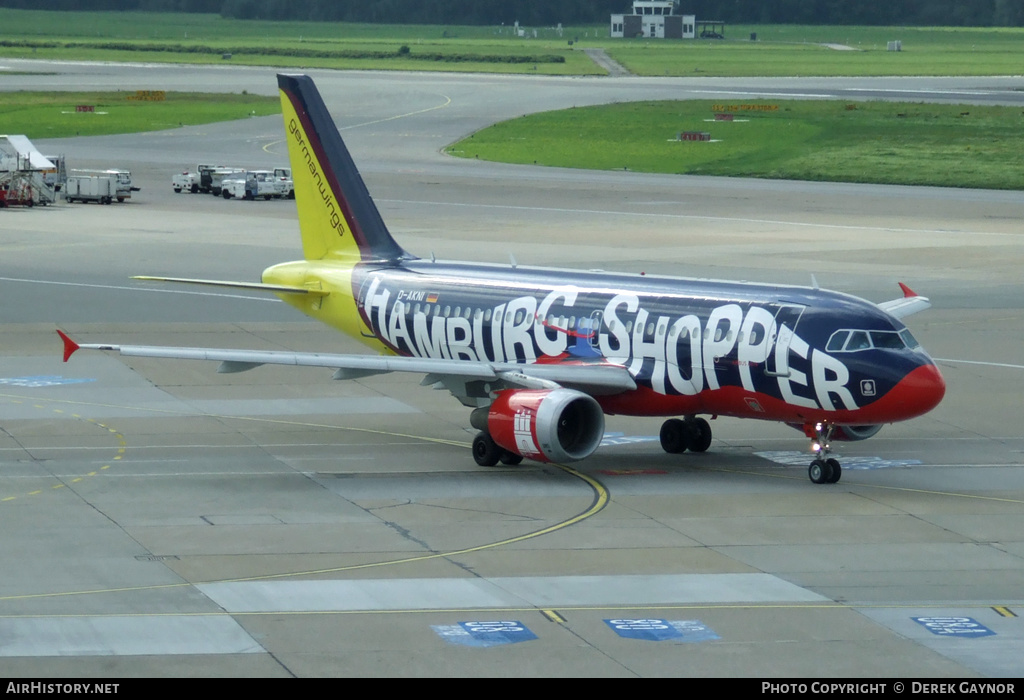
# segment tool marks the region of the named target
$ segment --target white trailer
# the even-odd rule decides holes
[[[130,171],[122,169],[107,169],[105,170],[72,170],[73,175],[91,176],[94,175],[112,177],[115,183],[115,193],[114,195],[119,203],[131,198],[133,192],[140,191],[140,188],[133,186]]]
[[[66,202],[95,202],[103,204],[111,204],[113,199],[117,197],[117,182],[115,177],[110,175],[72,175],[67,178],[67,182],[64,189]]]

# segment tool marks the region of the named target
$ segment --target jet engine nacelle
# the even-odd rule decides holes
[[[865,440],[872,437],[878,433],[883,426],[880,424],[872,425],[847,426],[836,426],[830,440],[842,442],[851,442]],[[816,438],[812,425],[787,424],[803,433],[809,438],[813,440]]]
[[[487,430],[497,445],[511,452],[541,462],[570,462],[584,459],[595,451],[604,436],[604,414],[596,399],[579,391],[562,388],[549,390],[502,390],[489,408],[487,416]]]
[[[832,439],[836,441],[860,441],[872,437],[880,431],[883,426],[880,424],[876,425],[844,426],[838,426],[833,433]]]

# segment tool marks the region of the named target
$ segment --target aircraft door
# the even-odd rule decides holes
[[[599,347],[599,337],[603,316],[603,311],[599,310],[593,312],[590,317],[589,327],[588,331],[589,335],[588,341],[591,346],[595,348]]]
[[[800,304],[782,303],[768,304],[769,310],[773,313],[775,320],[774,326],[771,330],[768,344],[769,352],[764,365],[765,374],[772,377],[789,376],[789,364],[788,360],[790,344],[806,306]]]

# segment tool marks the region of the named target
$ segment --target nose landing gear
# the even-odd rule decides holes
[[[816,484],[835,483],[840,480],[842,472],[841,464],[835,459],[828,456],[831,452],[830,442],[835,429],[834,425],[827,423],[817,423],[807,431],[812,440],[812,448],[816,455],[815,459],[811,463],[808,470],[808,475],[811,481]]]

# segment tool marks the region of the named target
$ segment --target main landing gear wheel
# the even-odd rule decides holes
[[[669,419],[663,423],[660,433],[661,446],[667,453],[676,454],[689,450],[698,453],[708,451],[712,441],[712,430],[709,424],[705,419],[697,417],[690,417],[685,419]]]
[[[687,447],[687,432],[685,422],[679,419],[669,419],[664,422],[660,431],[660,442],[664,451],[671,454],[676,454],[684,452]]]
[[[499,461],[504,450],[498,446],[490,435],[484,432],[480,432],[474,438],[472,444],[472,450],[474,459],[479,466],[495,466]]]
[[[708,450],[712,441],[712,430],[708,421],[702,418],[696,417],[686,421],[690,432],[688,446],[691,451],[701,453]]]
[[[499,458],[500,463],[505,465],[512,466],[520,464],[523,460],[522,456],[506,450],[502,450],[501,456]]]

